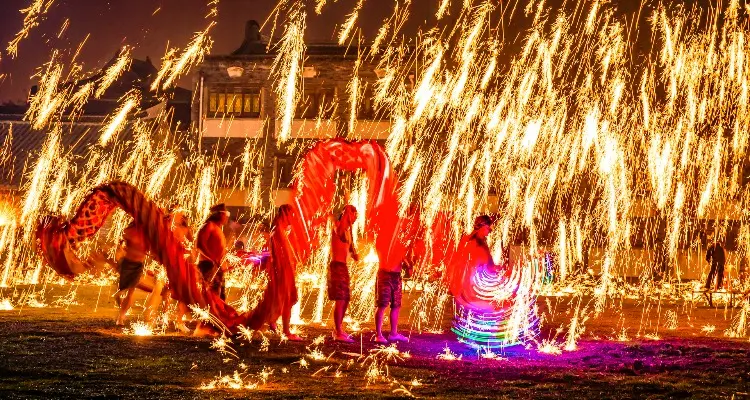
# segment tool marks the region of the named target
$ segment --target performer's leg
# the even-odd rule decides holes
[[[393,342],[409,342],[408,338],[398,333],[398,323],[400,310],[402,302],[402,282],[400,272],[392,276],[390,281],[391,287],[391,293],[390,306],[391,304],[390,319],[391,331],[388,339]]]
[[[189,333],[190,331],[185,324],[183,320],[185,315],[189,315],[189,310],[187,306],[183,303],[178,301],[177,304],[177,308],[175,320],[175,327],[179,330],[184,333]]]
[[[344,332],[342,327],[344,315],[348,304],[348,300],[336,300],[334,307],[334,328],[337,335],[341,335],[345,333]]]
[[[126,315],[128,311],[132,305],[134,301],[134,296],[135,288],[129,288],[122,303],[119,316],[117,320],[117,325],[124,325]]]
[[[295,334],[291,333],[291,328],[290,324],[292,311],[292,307],[286,307],[282,312],[282,319],[283,331],[288,340],[293,341],[302,341],[302,338]]]
[[[408,342],[409,340],[407,337],[399,333],[398,332],[398,323],[400,310],[401,306],[397,307],[392,307],[390,313],[390,318],[391,332],[388,339],[393,342]]]
[[[705,290],[710,290],[713,282],[714,276],[716,273],[716,265],[713,263],[711,263],[710,271],[709,272],[705,286]]]
[[[391,335],[397,335],[398,333],[398,324],[400,309],[400,307],[392,307],[390,313],[390,315]]]
[[[381,344],[387,344],[388,342],[383,334],[382,329],[383,321],[386,307],[391,303],[391,292],[389,284],[388,286],[387,274],[383,271],[379,270],[377,274],[376,283],[376,308],[375,319],[376,335],[375,342]]]
[[[144,319],[147,321],[151,321],[156,314],[158,314],[158,307],[162,300],[161,293],[164,286],[164,281],[157,280],[154,286],[152,292],[148,296],[145,302]]]
[[[717,273],[717,284],[716,289],[719,290],[723,287],[724,271],[724,265],[725,264],[721,263],[716,266]]]
[[[376,331],[376,337],[375,342],[384,344],[388,342],[384,336],[382,332],[382,328],[384,315],[386,306],[382,306],[378,305],[376,309],[375,317]]]
[[[122,305],[122,296],[126,289],[121,289],[123,290],[119,290],[111,297],[113,297],[118,308],[120,308]]]

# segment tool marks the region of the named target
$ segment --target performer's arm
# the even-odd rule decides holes
[[[360,258],[356,251],[355,245],[353,241],[353,235],[351,226],[350,226],[348,231],[349,235],[350,249],[349,248],[352,257],[355,261],[359,261],[361,259]]]
[[[355,261],[359,261],[359,257],[356,251],[353,241],[352,225],[344,225],[344,222],[341,222],[337,227],[335,234],[337,235],[342,242],[350,244],[349,251],[352,257]]]

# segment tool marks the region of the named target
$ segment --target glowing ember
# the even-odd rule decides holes
[[[294,364],[299,364],[301,370],[302,369],[308,369],[309,365],[308,361],[304,358],[303,358],[296,362],[291,363]]]
[[[553,340],[543,340],[539,345],[537,349],[540,353],[555,355],[559,355],[562,354],[562,344],[558,343],[552,339]]]
[[[237,390],[253,390],[258,388],[259,384],[256,382],[249,380],[249,375],[236,371],[231,375],[220,375],[210,381],[200,385],[199,389],[204,390],[226,389]]]
[[[439,354],[438,354],[436,358],[440,360],[450,361],[461,360],[462,356],[463,355],[457,355],[451,351],[449,347],[446,346],[443,350],[443,352]]]
[[[131,324],[130,328],[123,329],[123,334],[133,336],[153,336],[154,334],[153,329],[151,325],[142,321],[137,321]]]
[[[480,353],[480,357],[483,359],[495,360],[502,361],[507,360],[507,358],[503,357],[496,353],[491,350],[493,349],[486,347],[484,347]]]
[[[310,350],[309,354],[307,354],[307,357],[313,360],[318,361],[322,361],[327,359],[327,358],[323,352],[317,348],[313,348],[315,349]]]
[[[321,345],[325,342],[326,336],[324,335],[319,335],[313,340],[312,344],[316,346],[320,346]]]
[[[717,328],[713,325],[707,324],[708,325],[704,325],[701,329],[701,333],[702,332],[708,335],[709,334],[713,333],[716,329]]]
[[[14,309],[14,308],[10,300],[11,299],[4,298],[0,299],[0,311],[10,311]]]

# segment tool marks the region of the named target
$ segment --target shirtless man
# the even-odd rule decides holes
[[[210,208],[210,214],[206,221],[201,227],[197,235],[197,246],[199,257],[198,267],[203,275],[205,284],[213,291],[220,296],[221,300],[226,300],[224,273],[226,270],[222,264],[226,254],[226,239],[222,229],[224,225],[228,224],[230,214],[224,204],[218,204]]]
[[[352,226],[357,217],[357,209],[351,205],[345,206],[333,233],[331,246],[332,260],[329,266],[327,288],[329,300],[335,301],[334,312],[334,339],[339,342],[354,343],[352,337],[344,331],[342,326],[344,317],[350,301],[350,278],[347,263],[350,254],[355,261],[360,261],[352,238]]]
[[[389,342],[409,342],[408,338],[398,333],[398,322],[402,299],[402,269],[406,272],[407,277],[411,277],[413,265],[411,249],[407,254],[404,260],[395,265],[391,266],[381,264],[377,273],[376,284],[376,308],[375,319],[376,335],[375,342],[379,344],[388,344]],[[382,328],[385,310],[390,305],[390,333],[387,340],[383,334]]]
[[[120,312],[116,322],[117,325],[124,325],[126,315],[134,300],[133,294],[143,272],[144,262],[148,250],[145,237],[141,231],[136,225],[135,222],[131,222],[123,231],[121,244],[124,255],[118,263],[120,275],[119,279],[118,292],[114,295],[118,301],[125,291],[125,297],[120,304]]]

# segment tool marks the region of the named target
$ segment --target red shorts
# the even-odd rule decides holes
[[[401,272],[392,272],[381,270],[377,272],[376,289],[377,294],[376,305],[379,307],[386,307],[390,305],[391,308],[397,308],[401,306],[402,298],[402,283]]]
[[[329,300],[335,301],[338,300],[350,300],[350,278],[348,268],[345,262],[332,261],[329,265],[328,272],[327,288]]]

